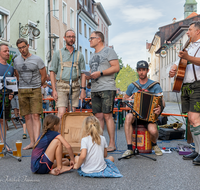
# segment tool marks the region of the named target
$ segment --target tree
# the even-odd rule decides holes
[[[137,80],[138,80],[139,76],[138,78],[138,73],[128,65],[127,66],[122,68],[118,74],[115,80],[116,84],[117,89],[118,88],[120,88],[121,91],[126,91],[128,86],[128,85]]]
[[[120,71],[124,66],[122,59],[123,58],[118,58],[119,63],[120,67]],[[117,76],[119,72],[115,73],[115,80]]]

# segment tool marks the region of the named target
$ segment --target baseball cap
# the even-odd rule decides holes
[[[137,65],[136,69],[143,68],[147,68],[148,70],[149,67],[147,62],[143,60],[137,62]]]

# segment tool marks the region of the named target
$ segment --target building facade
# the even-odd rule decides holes
[[[44,13],[45,6],[45,2],[43,1],[31,0],[23,1],[4,0],[0,0],[0,32],[1,30],[0,39],[0,43],[7,43],[9,46],[11,54],[20,54],[16,46],[16,42],[18,38],[22,37],[26,39],[29,43],[29,49],[32,54],[35,54],[42,58],[45,63],[46,58],[45,55],[45,48],[44,44],[45,36],[45,11]]]

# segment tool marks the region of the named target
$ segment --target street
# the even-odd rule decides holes
[[[113,189],[118,190],[135,189],[172,190],[176,190],[197,189],[200,184],[199,177],[200,173],[200,169],[198,166],[194,166],[190,160],[189,161],[183,160],[181,156],[175,151],[171,153],[166,153],[159,157],[154,154],[148,154],[148,156],[158,159],[157,161],[153,161],[147,158],[140,156],[135,156],[130,159],[123,159],[118,162],[118,159],[126,149],[126,141],[123,128],[122,128],[116,132],[117,140],[116,138],[117,146],[117,151],[110,153],[115,159],[115,163],[119,170],[123,176],[122,178],[92,178],[80,177],[75,170],[57,176],[53,176],[48,174],[44,175],[33,174],[30,168],[31,150],[22,150],[22,161],[20,162],[8,155],[0,160],[0,190],[9,189],[51,189],[79,189],[83,190],[90,189],[102,190]],[[7,133],[7,143],[13,148],[14,148],[16,140],[21,139],[23,143],[21,147],[25,147],[29,143],[29,139],[22,139],[23,132],[22,128],[15,129],[10,123],[10,129]],[[158,140],[158,146],[162,148],[163,147],[171,148],[176,147],[178,143],[187,144],[185,140],[182,139],[178,140],[164,141]],[[167,102],[164,112],[169,113],[179,113],[177,104]],[[182,119],[177,117],[169,117],[168,123]],[[108,137],[107,130],[103,132],[108,142]]]

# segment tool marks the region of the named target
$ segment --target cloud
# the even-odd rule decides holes
[[[133,6],[126,6],[125,8],[121,9],[121,11],[123,14],[124,21],[133,23],[144,22],[158,19],[163,16],[161,12],[157,9],[155,9],[149,6],[141,6],[137,7]]]

